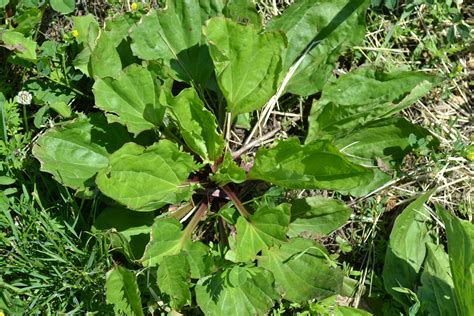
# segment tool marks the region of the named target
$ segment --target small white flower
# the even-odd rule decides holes
[[[17,95],[17,100],[18,104],[25,105],[30,105],[32,100],[32,96],[29,92],[25,91],[20,91]]]

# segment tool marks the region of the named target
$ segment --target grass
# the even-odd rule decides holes
[[[70,203],[64,201],[44,210],[36,189],[30,194],[24,185],[21,197],[7,197],[0,192],[0,259],[0,309],[13,315],[32,314],[83,313],[87,311],[107,311],[104,292],[97,289],[104,289],[105,279],[104,272],[112,266],[111,257],[107,254],[108,246],[99,236],[93,236],[86,232],[77,233],[80,219],[77,212],[69,213]]]
[[[465,156],[473,134],[470,92],[472,88],[473,56],[469,52],[469,38],[465,33],[468,17],[466,4],[457,6],[449,1],[435,0],[431,1],[410,1],[391,10],[381,7],[371,9],[367,16],[368,32],[364,42],[342,60],[337,73],[348,72],[354,65],[369,62],[389,70],[399,68],[425,71],[437,74],[443,82],[426,97],[404,113],[405,117],[430,129],[442,142],[439,152],[429,151],[419,143],[417,153],[408,157],[392,183],[372,195],[348,202],[353,209],[353,215],[347,224],[322,241],[329,247],[348,275],[356,279],[358,283],[352,295],[340,299],[340,304],[370,309],[377,314],[383,314],[383,301],[387,296],[380,276],[385,254],[386,244],[394,218],[417,194],[435,186],[437,190],[431,201],[440,203],[453,213],[472,222],[472,190],[473,164]],[[13,315],[32,314],[85,313],[93,310],[103,315],[111,312],[105,301],[105,272],[115,264],[109,252],[110,245],[105,235],[89,233],[97,208],[97,200],[85,201],[71,197],[69,191],[39,172],[37,164],[28,155],[33,139],[25,130],[21,109],[10,109],[10,141],[0,149],[3,160],[2,167],[16,183],[2,186],[0,194],[0,311]],[[260,137],[255,145],[262,145],[272,141],[286,131],[297,127],[304,116],[302,109],[305,100],[293,99],[288,100],[283,96],[278,109],[273,109],[271,119],[261,121],[260,130],[269,131],[268,137]],[[286,0],[259,0],[257,5],[266,22],[271,16],[280,14],[292,1]],[[280,306],[274,311],[274,315],[302,312],[302,306]],[[238,130],[229,131],[228,137],[231,142],[243,143]],[[93,1],[88,4],[90,11],[103,18],[104,14]],[[313,312],[318,311],[317,303],[309,306]],[[316,192],[297,192],[306,195]]]

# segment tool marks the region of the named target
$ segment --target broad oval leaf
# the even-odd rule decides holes
[[[10,30],[0,34],[0,39],[4,44],[3,46],[10,50],[15,52],[18,57],[32,62],[36,61],[37,57],[36,51],[37,43],[33,40],[29,38],[24,36],[22,33]]]
[[[200,242],[192,242],[190,236],[191,232],[182,230],[182,224],[177,220],[173,218],[156,219],[151,231],[151,238],[150,242],[147,246],[141,261],[144,266],[155,266],[161,264],[163,260],[166,256],[171,256],[179,254],[182,252],[186,254],[190,269],[192,278],[200,278],[206,275],[210,272],[211,265],[208,254],[208,247]]]
[[[92,114],[88,117],[81,115],[76,119],[66,123],[59,127],[53,128],[49,130],[38,138],[33,148],[33,155],[41,162],[41,170],[52,174],[57,181],[69,187],[76,189],[83,190],[87,187],[94,185],[94,177],[96,173],[107,166],[109,162],[108,156],[117,150],[126,142],[130,141],[130,136],[124,127],[116,123],[108,124],[104,116],[100,114]]]
[[[426,258],[421,276],[421,282],[422,286],[418,288],[417,294],[419,297],[425,310],[431,315],[435,316],[452,315],[456,308],[454,291],[452,278],[449,274],[449,259],[447,254],[441,245],[435,245],[428,242],[427,249]]]
[[[242,216],[237,220],[236,229],[236,240],[237,242],[235,251],[237,261],[245,262],[253,259],[259,252],[272,246],[277,242],[282,242],[286,241],[286,234],[290,219],[290,208],[288,204],[282,204],[276,207],[263,206],[259,208],[247,219]]]
[[[113,304],[115,313],[128,315],[139,316],[145,315],[143,313],[140,293],[135,275],[129,270],[120,266],[118,266],[107,272],[106,279],[106,299],[108,304]]]
[[[95,43],[94,50],[91,52],[89,64],[89,71],[91,76],[96,79],[100,78],[111,77],[115,77],[119,74],[122,69],[122,65],[120,56],[115,44],[112,38],[112,34],[109,32],[101,31],[99,36]]]
[[[251,25],[245,26],[221,17],[217,17],[208,21],[204,31],[209,43],[209,47],[214,66],[218,84],[227,102],[227,110],[234,115],[253,111],[263,106],[277,91],[282,67],[281,54],[286,45],[286,41],[284,35],[278,32],[271,32],[259,34],[257,29]]]
[[[282,30],[288,38],[288,47],[284,54],[283,70],[287,71],[313,42],[316,46],[310,50],[288,84],[287,91],[298,95],[309,95],[320,91],[325,83],[332,74],[337,59],[344,49],[357,44],[363,40],[365,31],[365,11],[368,1],[360,0],[351,1],[343,0],[300,0],[285,10],[281,16],[274,17],[268,24],[266,30],[271,31]]]
[[[207,46],[205,46],[202,39],[201,28],[205,21],[201,15],[201,9],[199,1],[193,0],[167,0],[167,5],[165,10],[152,11],[144,17],[131,32],[132,43],[131,48],[135,55],[144,60],[163,60],[164,64],[170,68],[175,79],[188,82],[193,82],[205,88],[212,75],[213,67]]]
[[[129,131],[136,135],[145,130],[153,128],[161,124],[165,109],[159,99],[161,93],[161,89],[153,74],[145,68],[137,65],[131,65],[122,71],[116,79],[110,78],[98,79],[93,86],[93,91],[95,98],[96,106],[102,110],[108,113],[109,118],[126,126]]]
[[[270,149],[262,148],[257,152],[253,167],[250,171],[249,176],[252,179],[263,180],[286,188],[303,189],[322,189],[345,190],[366,184],[372,179],[373,175],[371,170],[352,163],[339,152],[333,145],[326,141],[321,141],[306,145],[300,145],[298,139],[289,139],[284,141],[278,141],[276,145]]]
[[[206,315],[213,315],[217,316],[226,315],[232,316],[257,315],[265,315],[274,304],[274,300],[278,297],[273,285],[273,278],[272,274],[264,269],[256,267],[249,268],[245,267],[243,272],[239,273],[239,277],[237,281],[235,277],[228,276],[235,269],[227,269],[217,272],[210,276],[201,279],[196,286],[196,299],[199,306]]]
[[[53,9],[54,10],[60,13],[64,14],[68,14],[74,11],[75,7],[75,0],[50,0],[50,4]]]
[[[300,303],[308,300],[315,299],[320,300],[329,297],[338,293],[342,287],[343,279],[343,272],[327,263],[329,257],[326,250],[320,245],[311,240],[299,238],[289,239],[288,243],[283,243],[268,250],[264,250],[261,257],[258,260],[258,265],[272,272],[275,278],[276,286],[284,299],[294,302]]]
[[[371,122],[346,134],[342,134],[334,141],[334,145],[352,162],[365,166],[373,168],[374,173],[374,177],[370,184],[352,189],[348,192],[355,196],[363,196],[382,186],[392,178],[392,169],[401,163],[405,155],[411,151],[412,145],[410,142],[410,137],[414,137],[418,140],[425,139],[427,147],[434,148],[439,145],[439,141],[433,137],[429,131],[419,126],[414,125],[403,118],[393,117],[395,118],[386,118]]]
[[[221,157],[224,147],[224,141],[222,137],[217,131],[218,126],[215,120],[215,116],[209,111],[205,107],[203,103],[193,88],[189,88],[184,90],[176,97],[171,102],[171,111],[176,119],[176,123],[179,127],[180,132],[186,144],[197,154],[202,157],[204,161],[215,161]]]
[[[107,168],[102,169],[97,176],[96,182],[101,192],[131,209],[139,211],[150,211],[155,210],[167,204],[177,203],[190,198],[193,190],[192,186],[184,183],[194,168],[194,161],[190,155],[179,150],[178,146],[167,140],[162,140],[149,147],[145,148],[134,143],[128,143],[110,156],[110,162]]]
[[[448,245],[448,250],[450,269],[454,285],[455,301],[457,308],[457,314],[466,316],[474,314],[474,289],[473,276],[472,272],[474,263],[474,254],[472,250],[474,249],[473,241],[471,238],[474,229],[472,223],[466,222],[464,223],[456,217],[450,214],[437,204],[436,210],[445,225]]]
[[[301,234],[306,234],[323,236],[342,226],[349,218],[351,214],[351,209],[341,202],[333,199],[324,198],[319,196],[315,196],[304,199],[299,199],[292,202],[291,213],[291,222],[289,228],[288,235],[291,237],[297,236]]]
[[[394,163],[401,163],[405,155],[410,151],[411,147],[409,140],[410,135],[414,135],[418,139],[424,138],[428,139],[433,137],[429,131],[420,126],[415,125],[409,122],[405,118],[388,118],[374,121],[334,141],[334,145],[345,154],[354,158],[364,164],[373,164],[376,159],[381,159],[389,166]],[[426,142],[428,146],[433,146],[439,143],[435,140]]]
[[[414,292],[418,278],[418,274],[425,258],[426,252],[426,244],[430,239],[428,232],[428,228],[426,223],[430,217],[429,213],[424,204],[429,198],[433,191],[428,191],[406,207],[404,211],[397,218],[395,222],[390,236],[383,269],[383,279],[385,290],[408,309],[412,304],[407,294],[395,290],[400,287],[410,289]]]
[[[368,67],[362,67],[354,71],[342,76],[335,81],[326,85],[319,100],[313,103],[310,115],[308,119],[309,127],[306,143],[315,141],[324,138],[339,137],[347,134],[351,130],[378,119],[388,117],[406,108],[428,92],[432,86],[435,79],[434,77],[423,73],[397,71],[389,73],[380,72]]]
[[[171,256],[165,256],[161,261],[157,271],[157,283],[161,291],[170,297],[171,307],[178,310],[182,308],[182,307],[191,303],[191,294],[190,290],[191,284],[191,277],[190,266],[186,255],[182,253]]]

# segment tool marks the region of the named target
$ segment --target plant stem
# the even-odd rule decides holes
[[[231,200],[239,212],[245,219],[249,219],[250,215],[241,202],[235,193],[226,185],[225,185],[221,187],[222,189],[225,193]]]
[[[25,132],[28,133],[29,129],[28,122],[28,118],[26,106],[27,105],[23,104],[23,118],[24,122]]]
[[[199,207],[198,209],[186,227],[184,233],[184,238],[190,238],[194,230],[204,214],[205,214],[208,208],[208,204],[207,202],[203,202]]]
[[[219,239],[219,244],[222,252],[228,245],[228,239],[226,229],[224,225],[223,221],[221,217],[218,217],[218,229],[220,238]]]
[[[186,216],[193,208],[193,206],[191,203],[187,203],[187,204],[183,206],[172,212],[169,212],[169,217],[174,218],[178,220],[180,220]]]

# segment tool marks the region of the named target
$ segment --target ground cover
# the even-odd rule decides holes
[[[470,8],[461,2],[441,1],[386,2],[342,1],[228,1],[202,1],[196,2],[134,2],[2,1],[1,40],[2,168],[0,294],[0,309],[6,314],[56,313],[145,314],[149,313],[218,314],[404,314],[469,315],[472,310],[472,208],[471,201],[472,155],[471,92],[473,63],[470,48]]]

